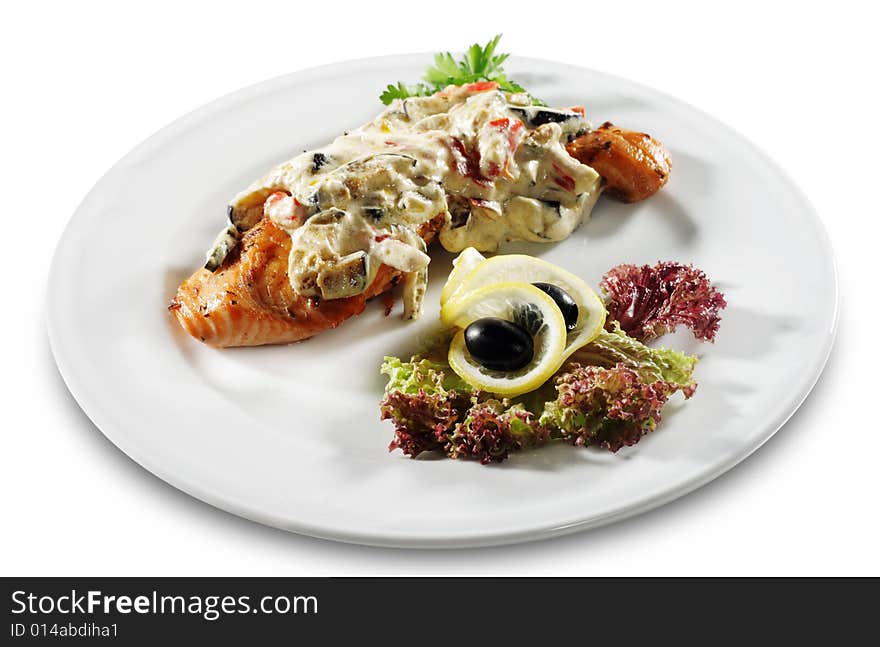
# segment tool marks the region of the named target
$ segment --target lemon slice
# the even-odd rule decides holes
[[[468,293],[450,304],[455,306],[447,309],[448,320],[443,323],[461,328],[452,339],[448,355],[449,364],[460,377],[474,387],[506,397],[510,397],[534,390],[540,386],[559,369],[563,361],[566,342],[566,331],[564,319],[555,302],[543,291],[527,283],[502,283],[488,286]],[[513,371],[499,371],[487,369],[471,357],[466,347],[463,329],[475,321],[485,317],[497,317],[520,324],[533,332],[534,354],[530,363],[523,368]]]
[[[556,285],[566,291],[578,305],[578,319],[573,330],[567,334],[563,360],[567,358],[571,353],[595,339],[604,327],[606,312],[604,304],[597,294],[579,277],[549,262],[527,255],[500,255],[480,262],[467,274],[445,303],[441,299],[441,320],[447,325],[455,318],[451,315],[457,310],[456,301],[494,284],[512,282],[521,282],[529,284],[537,282],[544,282]]]
[[[478,264],[487,259],[478,251],[472,247],[467,247],[453,261],[453,268],[441,292],[440,301],[441,306],[446,303],[449,299],[455,297],[459,287],[463,284],[466,277]]]

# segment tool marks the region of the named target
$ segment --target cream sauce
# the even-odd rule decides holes
[[[324,148],[305,153],[274,168],[232,200],[230,218],[239,229],[250,227],[264,214],[291,235],[292,243],[289,265],[290,283],[299,294],[324,298],[339,298],[363,292],[383,263],[406,273],[406,314],[413,317],[419,313],[429,259],[416,232],[420,226],[438,217],[443,220],[438,239],[445,249],[455,252],[471,246],[481,251],[494,251],[504,240],[555,241],[565,239],[590,211],[602,188],[596,171],[569,156],[564,147],[568,140],[591,127],[579,112],[530,107],[528,95],[503,93],[492,82],[450,87],[432,96],[396,100],[373,121],[342,136]]]

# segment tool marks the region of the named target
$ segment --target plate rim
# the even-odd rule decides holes
[[[126,160],[161,137],[185,128],[236,98],[247,101],[255,94],[272,91],[274,87],[307,80],[311,76],[338,70],[351,71],[352,67],[393,61],[404,64],[432,56],[429,52],[351,59],[307,68],[264,80],[227,93],[186,113],[161,127],[122,156],[95,182],[66,223],[53,252],[45,290],[45,320],[50,350],[67,389],[94,426],[124,454],[142,468],[178,490],[225,512],[265,525],[294,533],[346,543],[388,548],[449,549],[516,544],[570,534],[620,521],[659,507],[690,493],[724,474],[754,453],[779,431],[801,406],[821,378],[836,341],[840,314],[840,294],[838,264],[830,236],[817,210],[802,189],[771,156],[739,131],[698,107],[646,84],[583,66],[547,59],[517,56],[511,61],[571,68],[616,82],[630,85],[685,107],[718,126],[749,149],[784,181],[788,191],[800,203],[818,235],[817,241],[830,265],[830,327],[824,336],[824,346],[805,375],[809,376],[797,389],[789,392],[789,402],[753,441],[718,464],[677,485],[643,498],[632,504],[570,523],[541,526],[516,531],[459,533],[453,536],[428,538],[420,535],[400,533],[354,532],[306,523],[295,523],[265,512],[258,512],[215,494],[165,470],[134,447],[114,428],[105,409],[76,375],[76,369],[68,363],[59,340],[60,322],[56,310],[60,256],[91,198],[110,176],[120,169]]]

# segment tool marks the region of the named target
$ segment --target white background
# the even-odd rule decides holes
[[[878,188],[880,184],[877,17],[868,15],[867,3],[748,3],[606,2],[577,3],[377,2],[273,3],[252,1],[239,3],[18,3],[3,10],[0,176],[4,207],[2,353],[2,485],[4,527],[0,566],[1,575],[224,575],[490,574],[567,575],[638,574],[879,574],[880,402],[878,359]],[[160,127],[212,99],[261,80],[318,64],[373,55],[462,48],[501,31],[504,51],[578,64],[632,79],[673,94],[729,123],[774,157],[809,195],[829,230],[840,268],[841,318],[837,343],[823,377],[806,403],[775,437],[744,463],[698,492],[640,517],[590,532],[521,546],[461,551],[406,551],[356,547],[291,535],[244,521],[191,499],[142,470],[107,441],[73,402],[56,370],[46,341],[44,295],[51,253],[71,213],[97,179],[121,156]]]

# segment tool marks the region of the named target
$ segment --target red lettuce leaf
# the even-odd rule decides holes
[[[681,387],[661,380],[650,382],[643,381],[637,372],[622,363],[610,368],[575,365],[557,378],[558,400],[547,404],[539,422],[553,429],[553,437],[561,438],[579,446],[600,446],[616,453],[621,447],[634,445],[646,434],[654,430],[661,420],[661,411],[669,396]]]
[[[414,394],[397,391],[387,392],[380,405],[380,420],[391,419],[395,428],[395,435],[389,446],[389,452],[399,448],[407,455],[413,458],[424,452],[443,448],[449,431],[457,422],[470,405],[469,399],[463,398],[455,394],[427,393],[424,389]]]
[[[447,365],[423,359],[413,358],[412,362],[404,362],[394,357],[386,357],[380,370],[390,378],[380,405],[380,420],[391,419],[395,428],[395,435],[389,446],[389,452],[399,448],[407,455],[414,458],[424,451],[443,449],[448,432],[465,416],[471,405],[472,390]]]
[[[479,460],[484,465],[494,462],[502,462],[513,452],[528,446],[542,444],[547,438],[547,432],[530,412],[520,407],[508,407],[509,402],[492,400],[473,405],[464,421],[458,424],[448,438],[445,448],[447,455],[451,458],[470,458]]]
[[[713,341],[720,322],[719,311],[727,306],[724,296],[713,287],[704,272],[692,266],[671,262],[661,262],[653,266],[620,265],[607,272],[599,284],[606,295],[606,307],[608,311],[608,327],[616,320],[628,335],[643,342],[651,340],[675,330],[679,324],[690,328],[696,338],[705,341]]]

